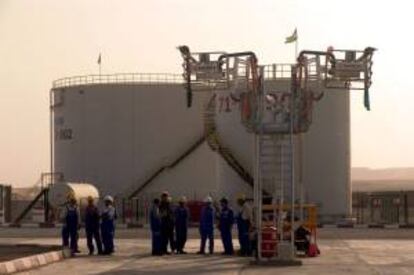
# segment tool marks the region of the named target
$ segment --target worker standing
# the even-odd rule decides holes
[[[89,255],[93,255],[95,249],[94,248],[93,240],[95,240],[97,251],[100,256],[103,252],[101,239],[99,229],[100,218],[100,214],[98,209],[92,196],[88,196],[87,200],[88,204],[85,210],[85,231],[87,240],[87,244],[89,251]]]
[[[114,241],[115,225],[115,221],[117,217],[115,207],[113,206],[114,202],[113,198],[108,195],[104,197],[104,203],[105,205],[101,217],[101,232],[103,247],[103,254],[108,255],[114,253]]]
[[[161,237],[162,243],[161,248],[162,254],[167,254],[167,255],[171,254],[168,250],[168,242],[170,246],[172,254],[175,251],[174,230],[174,214],[171,207],[171,198],[167,192],[163,192],[161,196],[161,200],[159,210],[160,208],[161,226]]]
[[[77,245],[78,237],[78,231],[80,227],[80,214],[79,209],[77,205],[77,201],[73,193],[69,193],[67,198],[67,202],[63,210],[62,215],[62,220],[63,224],[62,231],[62,239],[64,247],[70,247],[71,255],[74,256],[78,249],[78,243]]]
[[[162,242],[161,237],[161,221],[159,208],[160,204],[160,200],[156,197],[153,201],[153,204],[150,213],[150,225],[152,240],[152,255],[154,256],[158,256],[162,255],[162,251],[161,246]]]
[[[234,253],[232,238],[232,229],[234,221],[234,215],[233,211],[228,205],[228,199],[223,197],[220,201],[221,204],[221,208],[219,216],[219,229],[221,233],[221,237],[224,249],[224,251],[223,255],[233,255]]]
[[[197,252],[197,254],[205,254],[205,247],[207,239],[209,240],[209,253],[213,255],[214,249],[214,227],[215,213],[214,209],[212,205],[212,199],[209,195],[205,200],[206,205],[202,208],[200,220],[200,229],[199,227],[201,238],[200,251]]]
[[[237,216],[237,221],[238,235],[240,246],[240,256],[250,256],[251,251],[250,246],[250,240],[249,235],[252,224],[252,210],[246,201],[245,196],[241,196],[237,201],[240,208],[239,212]]]
[[[174,212],[175,216],[175,222],[176,244],[176,248],[177,254],[187,254],[184,250],[185,244],[187,240],[187,236],[189,217],[189,211],[186,205],[187,200],[185,196],[181,197],[179,201],[179,205],[175,210]]]

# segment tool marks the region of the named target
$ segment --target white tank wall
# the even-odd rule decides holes
[[[326,92],[322,100],[316,103],[313,115],[314,119],[309,132],[304,135],[304,161],[303,165],[304,184],[308,186],[305,191],[305,197],[319,205],[326,222],[335,221],[351,214],[351,193],[350,170],[351,161],[350,158],[350,101],[349,92],[344,90],[331,90]]]
[[[194,94],[193,107],[188,109],[186,105],[185,92],[181,85],[168,84],[162,85],[106,85],[64,88],[64,105],[54,108],[56,137],[62,129],[72,129],[72,139],[64,140],[55,137],[55,171],[63,172],[67,181],[96,183],[101,194],[123,195],[139,185],[164,163],[172,161],[198,139],[203,135],[202,113],[204,102],[209,99],[209,94],[199,93]],[[310,132],[304,136],[304,177],[307,200],[321,205],[321,214],[337,218],[349,214],[350,208],[350,186],[349,175],[350,163],[349,94],[344,91],[335,91],[326,94],[322,100],[316,104],[313,123]],[[212,152],[206,143],[174,169],[164,173],[144,192],[148,194],[165,190],[181,195],[204,197],[207,192],[230,196],[240,193],[250,194],[251,190],[217,153]],[[217,127],[224,144],[229,147],[242,165],[252,172],[253,156],[252,135],[247,133],[240,121],[239,105],[231,105],[233,111],[217,114]],[[283,89],[289,86],[289,81],[266,81],[265,86],[274,89]],[[59,101],[60,90],[55,90],[55,102]]]
[[[246,194],[248,195],[252,193],[252,188],[238,176],[236,172],[226,164],[223,158],[217,153],[211,150],[206,141],[192,154],[173,169],[168,170],[164,172],[149,186],[142,193],[140,197],[150,201],[155,197],[159,196],[162,191],[168,191],[175,201],[184,194],[189,200],[203,200],[207,195],[211,195],[215,199],[219,200],[221,197],[226,196],[232,200],[236,198],[238,194]]]
[[[312,124],[309,132],[303,135],[303,176],[305,199],[320,206],[319,210],[322,217],[325,221],[332,220],[337,220],[350,214],[350,127],[349,104],[349,92],[342,90],[331,90],[326,92],[322,100],[315,104]],[[249,172],[253,175],[253,134],[247,132],[245,127],[240,122],[240,104],[236,103],[230,104],[230,112],[225,111],[225,107],[220,109],[220,97],[224,98],[229,95],[229,91],[221,91],[218,95],[216,103],[216,123],[221,142],[232,151],[236,157]],[[286,80],[266,80],[265,89],[270,90],[281,91],[289,89],[290,81]],[[296,182],[300,176],[296,172]],[[296,161],[297,170],[299,166]]]
[[[79,182],[92,182],[98,186],[102,195],[109,193],[116,195],[132,189],[132,185],[138,186],[163,164],[171,162],[203,135],[203,127],[201,113],[205,94],[199,94],[194,97],[193,108],[187,109],[186,104],[185,93],[181,85],[140,85],[100,85],[64,88],[64,105],[54,108],[55,135],[59,137],[59,131],[66,129],[72,129],[72,139],[63,140],[55,137],[54,160],[54,170],[64,173],[65,180]],[[55,102],[59,101],[60,90],[55,90]]]

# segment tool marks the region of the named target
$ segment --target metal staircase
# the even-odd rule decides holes
[[[204,117],[203,115],[205,133],[207,137],[207,142],[211,149],[219,153],[226,162],[246,183],[253,187],[254,183],[254,180],[250,173],[244,168],[236,158],[230,149],[224,146],[220,141],[220,139],[216,131],[215,119],[216,103],[216,94],[213,94],[211,98],[204,108]]]
[[[40,203],[43,204],[44,213],[45,213],[44,221],[47,223],[49,222],[49,215],[50,207],[48,198],[50,187],[54,184],[59,183],[64,181],[64,177],[63,173],[59,172],[43,172],[38,180],[32,188],[36,195],[33,200],[29,202],[29,203],[13,222],[11,226],[20,226],[21,222],[25,217],[32,209],[32,208]]]
[[[134,183],[126,192],[128,199],[132,199],[137,196],[165,171],[169,169],[173,169],[180,163],[189,156],[205,142],[207,138],[207,135],[203,135],[192,144],[183,152],[179,155],[177,157],[174,161],[168,164],[164,164],[159,167],[151,174],[146,178],[144,180],[141,184],[138,185]],[[133,189],[131,192],[131,188]]]

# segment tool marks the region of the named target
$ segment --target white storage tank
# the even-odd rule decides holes
[[[66,182],[64,183],[59,183],[52,185],[49,191],[49,202],[52,208],[58,208],[62,206],[67,202],[67,198],[69,194],[73,194],[79,206],[85,206],[87,202],[89,196],[93,198],[97,204],[99,200],[99,192],[96,187],[91,184],[87,183],[82,183]]]
[[[93,185],[89,183],[79,182],[61,182],[59,183],[53,184],[50,188],[48,195],[51,213],[51,219],[56,222],[61,222],[62,217],[61,213],[67,202],[68,195],[72,194],[76,200],[79,207],[80,213],[83,221],[85,207],[87,206],[88,202],[88,197],[94,198],[95,204],[98,205],[99,203],[99,198],[100,198],[98,189]]]
[[[248,193],[251,189],[226,162],[203,141],[205,105],[212,96],[210,92],[194,92],[192,107],[188,109],[181,75],[121,74],[67,78],[56,81],[52,90],[53,130],[54,135],[53,164],[55,172],[62,172],[66,181],[77,182],[92,182],[103,196],[109,194],[122,199],[147,182],[152,182],[142,190],[140,196],[153,197],[168,189],[175,199],[184,194],[190,199],[201,200],[209,193],[218,197],[224,194],[230,197],[242,193]],[[348,91],[337,90],[326,93],[322,100],[315,105],[310,131],[304,135],[303,181],[305,186],[305,200],[320,205],[320,212],[325,220],[337,220],[350,214],[350,134],[349,95]],[[220,105],[228,95],[222,90],[216,99],[216,124],[220,140],[229,148],[243,167],[252,175],[253,153],[253,137],[241,124],[240,107],[229,100],[231,111]],[[290,80],[275,74],[265,80],[265,88],[284,89],[290,86]]]

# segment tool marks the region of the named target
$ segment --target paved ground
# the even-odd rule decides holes
[[[150,241],[143,237],[148,234],[143,230],[119,230],[118,235],[124,238],[117,240],[117,253],[113,256],[81,256],[25,273],[26,274],[72,274],[170,274],[276,274],[333,274],[337,275],[346,274],[356,275],[361,274],[414,274],[414,230],[344,229],[325,229],[320,232],[321,239],[319,243],[322,253],[320,257],[303,259],[303,267],[259,267],[249,265],[249,258],[225,257],[218,255],[221,251],[221,243],[217,239],[216,244],[217,254],[212,256],[200,256],[193,254],[198,248],[199,240],[193,238],[189,241],[187,250],[192,254],[159,257],[149,257]],[[57,244],[61,241],[52,235],[54,230],[38,232],[45,229],[34,229],[30,231],[12,229],[16,238],[3,238],[7,231],[0,230],[0,243],[30,243]],[[28,238],[26,234],[43,236],[43,238]],[[83,238],[79,246],[86,247]],[[195,236],[197,232],[193,230],[190,235]],[[130,236],[141,236],[132,240]]]
[[[414,229],[388,229],[372,228],[368,229],[356,228],[323,228],[318,230],[318,238],[325,239],[408,239],[406,240],[414,239]],[[29,228],[25,227],[19,228],[2,227],[0,230],[0,241],[6,238],[25,238],[36,237],[37,239],[48,238],[60,238],[60,228]],[[126,238],[130,239],[141,238],[145,239],[151,237],[148,229],[139,228],[127,229],[117,228],[116,234],[118,238]],[[189,233],[189,238],[198,238],[199,234],[197,228],[190,228]],[[81,229],[81,236],[84,237],[84,231]]]

